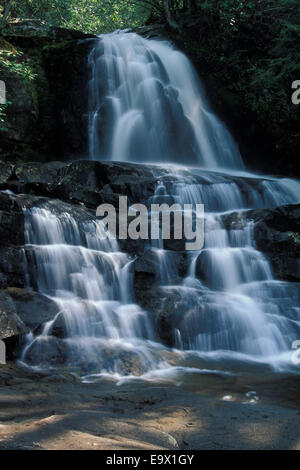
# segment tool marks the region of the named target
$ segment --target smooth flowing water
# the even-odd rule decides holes
[[[172,162],[182,164],[191,164],[204,166],[210,168],[243,168],[243,163],[235,142],[226,128],[210,109],[203,90],[191,63],[186,56],[163,41],[147,40],[134,33],[119,32],[102,36],[90,53],[88,62],[90,73],[89,92],[89,157],[94,160],[107,160],[153,163]]]
[[[63,363],[79,368],[81,375],[92,377],[103,374],[150,376],[164,376],[182,369],[192,370],[204,368],[234,370],[244,364],[267,364],[276,370],[293,369],[290,356],[292,342],[300,338],[299,288],[295,284],[275,280],[268,260],[256,249],[252,223],[241,220],[228,226],[224,217],[227,213],[253,208],[264,208],[300,202],[300,183],[296,180],[256,176],[245,172],[236,144],[225,126],[211,111],[195,72],[187,57],[164,41],[148,40],[133,33],[118,32],[100,37],[89,54],[89,154],[91,159],[162,164],[166,163],[189,164],[202,168],[192,169],[171,165],[151,169],[157,176],[156,189],[148,202],[176,202],[182,204],[205,204],[205,246],[201,251],[188,253],[188,274],[183,280],[178,279],[173,252],[164,249],[162,242],[149,243],[149,248],[159,261],[159,287],[166,299],[172,299],[172,335],[175,347],[171,350],[158,341],[152,317],[135,303],[131,265],[134,258],[121,252],[116,241],[99,239],[103,227],[101,221],[80,219],[64,212],[54,202],[25,211],[28,272],[28,283],[53,299],[59,305],[59,312],[54,320],[46,324],[40,332],[30,335],[23,356],[24,362],[46,366],[48,355],[43,352],[60,348],[55,367],[63,356]],[[166,181],[159,176],[162,169],[170,175]],[[57,337],[62,338],[59,347]]]

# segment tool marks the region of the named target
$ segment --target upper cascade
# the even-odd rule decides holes
[[[205,167],[214,169],[219,168],[240,169],[244,167],[241,156],[235,143],[227,128],[210,109],[203,88],[189,59],[166,41],[145,39],[137,34],[124,31],[118,31],[111,34],[101,35],[91,51],[88,58],[89,76],[89,101],[88,122],[89,156],[92,160],[106,160],[150,163],[173,163]]]

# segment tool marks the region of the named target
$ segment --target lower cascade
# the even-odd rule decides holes
[[[274,370],[293,370],[290,356],[292,343],[300,338],[299,286],[295,283],[275,280],[269,260],[257,249],[254,234],[254,223],[246,215],[250,209],[256,210],[300,203],[300,182],[291,179],[258,176],[246,172],[236,146],[227,129],[210,110],[191,64],[185,56],[163,41],[147,40],[133,33],[120,32],[100,37],[92,48],[88,59],[90,100],[88,121],[89,133],[89,153],[92,160],[142,162],[152,174],[155,185],[152,195],[144,203],[205,204],[205,244],[201,250],[186,252],[181,248],[170,248],[162,241],[144,241],[142,251],[147,263],[155,268],[155,289],[152,294],[154,305],[151,312],[139,300],[134,286],[137,255],[128,251],[116,240],[103,237],[104,225],[93,212],[79,206],[70,213],[67,205],[46,199],[37,206],[25,208],[25,251],[28,285],[52,299],[58,305],[58,312],[54,319],[28,335],[21,360],[28,365],[45,368],[67,366],[88,381],[107,375],[115,377],[166,377],[173,374],[204,369],[230,371],[263,365]],[[179,276],[178,258],[186,267]],[[102,139],[101,128],[105,121],[106,137]],[[160,308],[159,327],[156,313]],[[178,165],[192,164],[193,168]],[[159,307],[154,304],[159,299]]]

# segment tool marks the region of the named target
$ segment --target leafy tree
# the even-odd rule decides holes
[[[51,25],[82,30],[88,33],[103,33],[112,31],[116,29],[121,29],[138,26],[142,24],[146,21],[148,14],[148,10],[147,6],[143,1],[119,0],[15,0],[9,0],[9,11],[5,8],[2,12],[6,11],[2,18],[2,22],[5,22],[9,14],[11,18],[18,18],[37,19]]]

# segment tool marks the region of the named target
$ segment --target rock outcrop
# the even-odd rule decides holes
[[[258,219],[255,225],[255,230],[254,234],[256,242],[257,248],[265,254],[270,261],[276,278],[291,281],[300,281],[300,204],[296,205],[290,205],[277,208],[273,210],[264,211],[261,215],[257,214]]]
[[[18,54],[17,59],[21,66],[17,69],[12,66],[1,66],[1,72],[0,79],[5,81],[8,105],[5,111],[5,124],[0,131],[0,152],[3,159],[28,161],[33,160],[53,160],[57,154],[66,160],[69,155],[75,156],[80,155],[85,151],[87,127],[83,121],[87,102],[87,69],[86,65],[90,48],[90,42],[96,37],[75,31],[52,27],[48,27],[35,21],[25,21],[8,25],[2,32],[3,38],[0,43],[0,48],[3,52]],[[24,74],[30,77],[25,80]]]
[[[24,336],[31,331],[36,331],[46,322],[53,319],[58,312],[58,306],[50,299],[36,292],[25,289],[11,287],[4,290],[0,290],[0,338],[6,342],[7,348],[7,356],[11,359],[16,358],[20,353],[23,342]]]
[[[9,286],[24,287],[25,281],[25,272],[24,259],[22,253],[22,247],[24,244],[24,218],[21,206],[6,193],[0,192],[0,290]],[[10,176],[10,171],[2,173],[2,180],[4,180],[4,175]],[[9,171],[12,167],[8,164]]]
[[[48,348],[54,359],[63,352],[62,340],[66,334],[66,328],[55,303],[35,291],[38,287],[32,286],[34,290],[26,290],[26,274],[28,270],[28,260],[33,260],[30,269],[35,269],[34,257],[30,257],[33,248],[24,245],[24,209],[35,207],[48,209],[58,215],[68,213],[73,217],[83,238],[85,224],[96,220],[96,207],[103,202],[117,205],[119,195],[128,196],[128,204],[149,202],[159,179],[168,187],[174,183],[174,177],[162,167],[123,163],[95,162],[81,160],[72,162],[31,162],[15,164],[0,162],[1,173],[0,184],[0,306],[1,310],[0,335],[7,343],[10,356],[18,354],[18,346],[26,332],[40,330],[41,325],[57,316],[52,327],[53,341]],[[174,331],[180,324],[185,313],[191,324],[201,299],[190,299],[182,294],[179,286],[188,272],[188,255],[181,246],[169,242],[169,250],[162,253],[169,259],[161,259],[161,250],[151,250],[147,240],[120,240],[120,250],[127,252],[132,260],[130,267],[133,276],[135,300],[152,318],[156,336],[162,343],[174,346]],[[300,281],[300,238],[299,227],[300,205],[287,205],[279,208],[232,212],[218,216],[226,229],[243,229],[248,222],[252,222],[257,247],[270,260],[275,276],[279,279],[287,281]],[[193,171],[194,180],[202,184],[210,184],[204,173]],[[244,187],[238,177],[235,182],[246,189],[245,196],[255,182],[252,178]],[[34,364],[40,348],[35,344],[30,355]],[[197,263],[195,269],[202,282],[206,280]],[[179,287],[162,287],[163,283]],[[132,360],[124,356],[125,363]],[[166,268],[171,265],[171,275]]]
[[[252,210],[244,212],[234,212],[228,215],[221,216],[222,222],[226,228],[243,228],[249,222],[253,222],[254,226],[254,237],[257,249],[265,254],[271,264],[275,278],[287,281],[300,281],[300,204],[286,205],[271,209]]]

